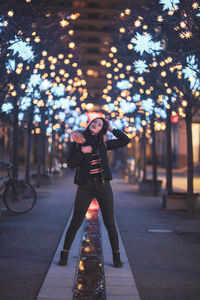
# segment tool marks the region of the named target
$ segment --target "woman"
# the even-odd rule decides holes
[[[59,265],[63,266],[67,265],[68,254],[76,233],[83,221],[88,208],[93,198],[97,199],[101,210],[104,223],[108,232],[112,250],[114,267],[122,267],[122,263],[120,257],[118,237],[114,218],[113,197],[110,181],[113,178],[108,164],[107,151],[119,148],[127,145],[130,141],[126,134],[119,130],[112,128],[110,122],[102,118],[97,118],[90,122],[90,123],[82,135],[79,133],[72,133],[72,137],[74,141],[70,146],[68,158],[68,165],[71,169],[76,168],[74,183],[78,185],[75,202],[72,220],[66,233],[63,250],[61,251]],[[114,139],[105,141],[105,135],[107,130],[113,133],[113,135],[118,139]]]

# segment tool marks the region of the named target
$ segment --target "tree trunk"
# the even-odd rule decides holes
[[[27,137],[26,135],[27,141],[27,146],[26,144],[27,148],[26,153],[25,170],[25,181],[29,181],[30,179],[30,159],[31,151],[32,137],[31,133],[32,129],[33,115],[33,108],[31,108],[30,116],[28,124],[27,133]]]
[[[44,143],[45,141],[44,136],[45,118],[44,111],[42,107],[41,110],[41,115],[40,132],[38,148],[38,158],[37,171],[37,175],[36,186],[39,187],[41,182],[41,166],[43,166],[44,152]]]
[[[157,179],[157,166],[156,149],[156,142],[155,137],[154,120],[154,116],[151,120],[151,128],[152,144],[152,166],[153,182],[153,195],[156,196],[157,196],[158,192]]]
[[[142,141],[143,149],[142,148],[143,156],[143,181],[146,180],[146,126],[144,126]]]
[[[192,114],[191,107],[189,104],[186,110],[186,121],[187,141],[187,162],[188,166],[187,179],[187,194],[188,208],[189,218],[195,218],[195,202],[193,194],[194,191],[193,186],[193,175],[194,177],[193,170],[194,169],[193,162],[193,154],[192,135]]]
[[[172,159],[171,142],[171,110],[172,112],[171,105],[171,97],[169,101],[170,109],[167,109],[167,113],[166,128],[166,188],[168,193],[171,193],[172,191]]]
[[[55,136],[55,132],[53,129],[52,135],[52,139],[51,148],[49,160],[49,172],[53,171],[52,170],[53,164],[54,150],[54,142]]]
[[[13,118],[13,129],[12,146],[13,151],[12,154],[12,159],[13,167],[12,174],[13,178],[18,178],[18,153],[19,135],[18,118],[18,111],[17,98],[15,98],[14,101]]]

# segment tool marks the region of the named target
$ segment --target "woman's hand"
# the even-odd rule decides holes
[[[108,124],[108,131],[111,131],[112,133],[113,129],[111,125],[109,120],[107,118],[106,120]]]
[[[82,145],[81,150],[84,154],[88,153],[92,153],[92,147],[90,146],[83,146]]]

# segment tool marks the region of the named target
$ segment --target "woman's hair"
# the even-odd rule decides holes
[[[92,146],[94,153],[102,142],[103,144],[103,135],[106,134],[106,133],[108,129],[108,123],[105,119],[101,117],[96,117],[98,118],[93,119],[88,125],[84,132],[84,135],[87,141],[87,142]],[[89,128],[92,122],[97,119],[101,119],[103,121],[103,125],[101,130],[98,134],[97,136],[92,135]]]

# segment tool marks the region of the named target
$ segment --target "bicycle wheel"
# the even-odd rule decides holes
[[[7,208],[11,211],[16,214],[22,214],[27,212],[31,210],[34,206],[36,202],[37,198],[35,190],[32,185],[27,182],[21,181],[14,181],[9,184],[5,189],[3,195],[3,200]]]

